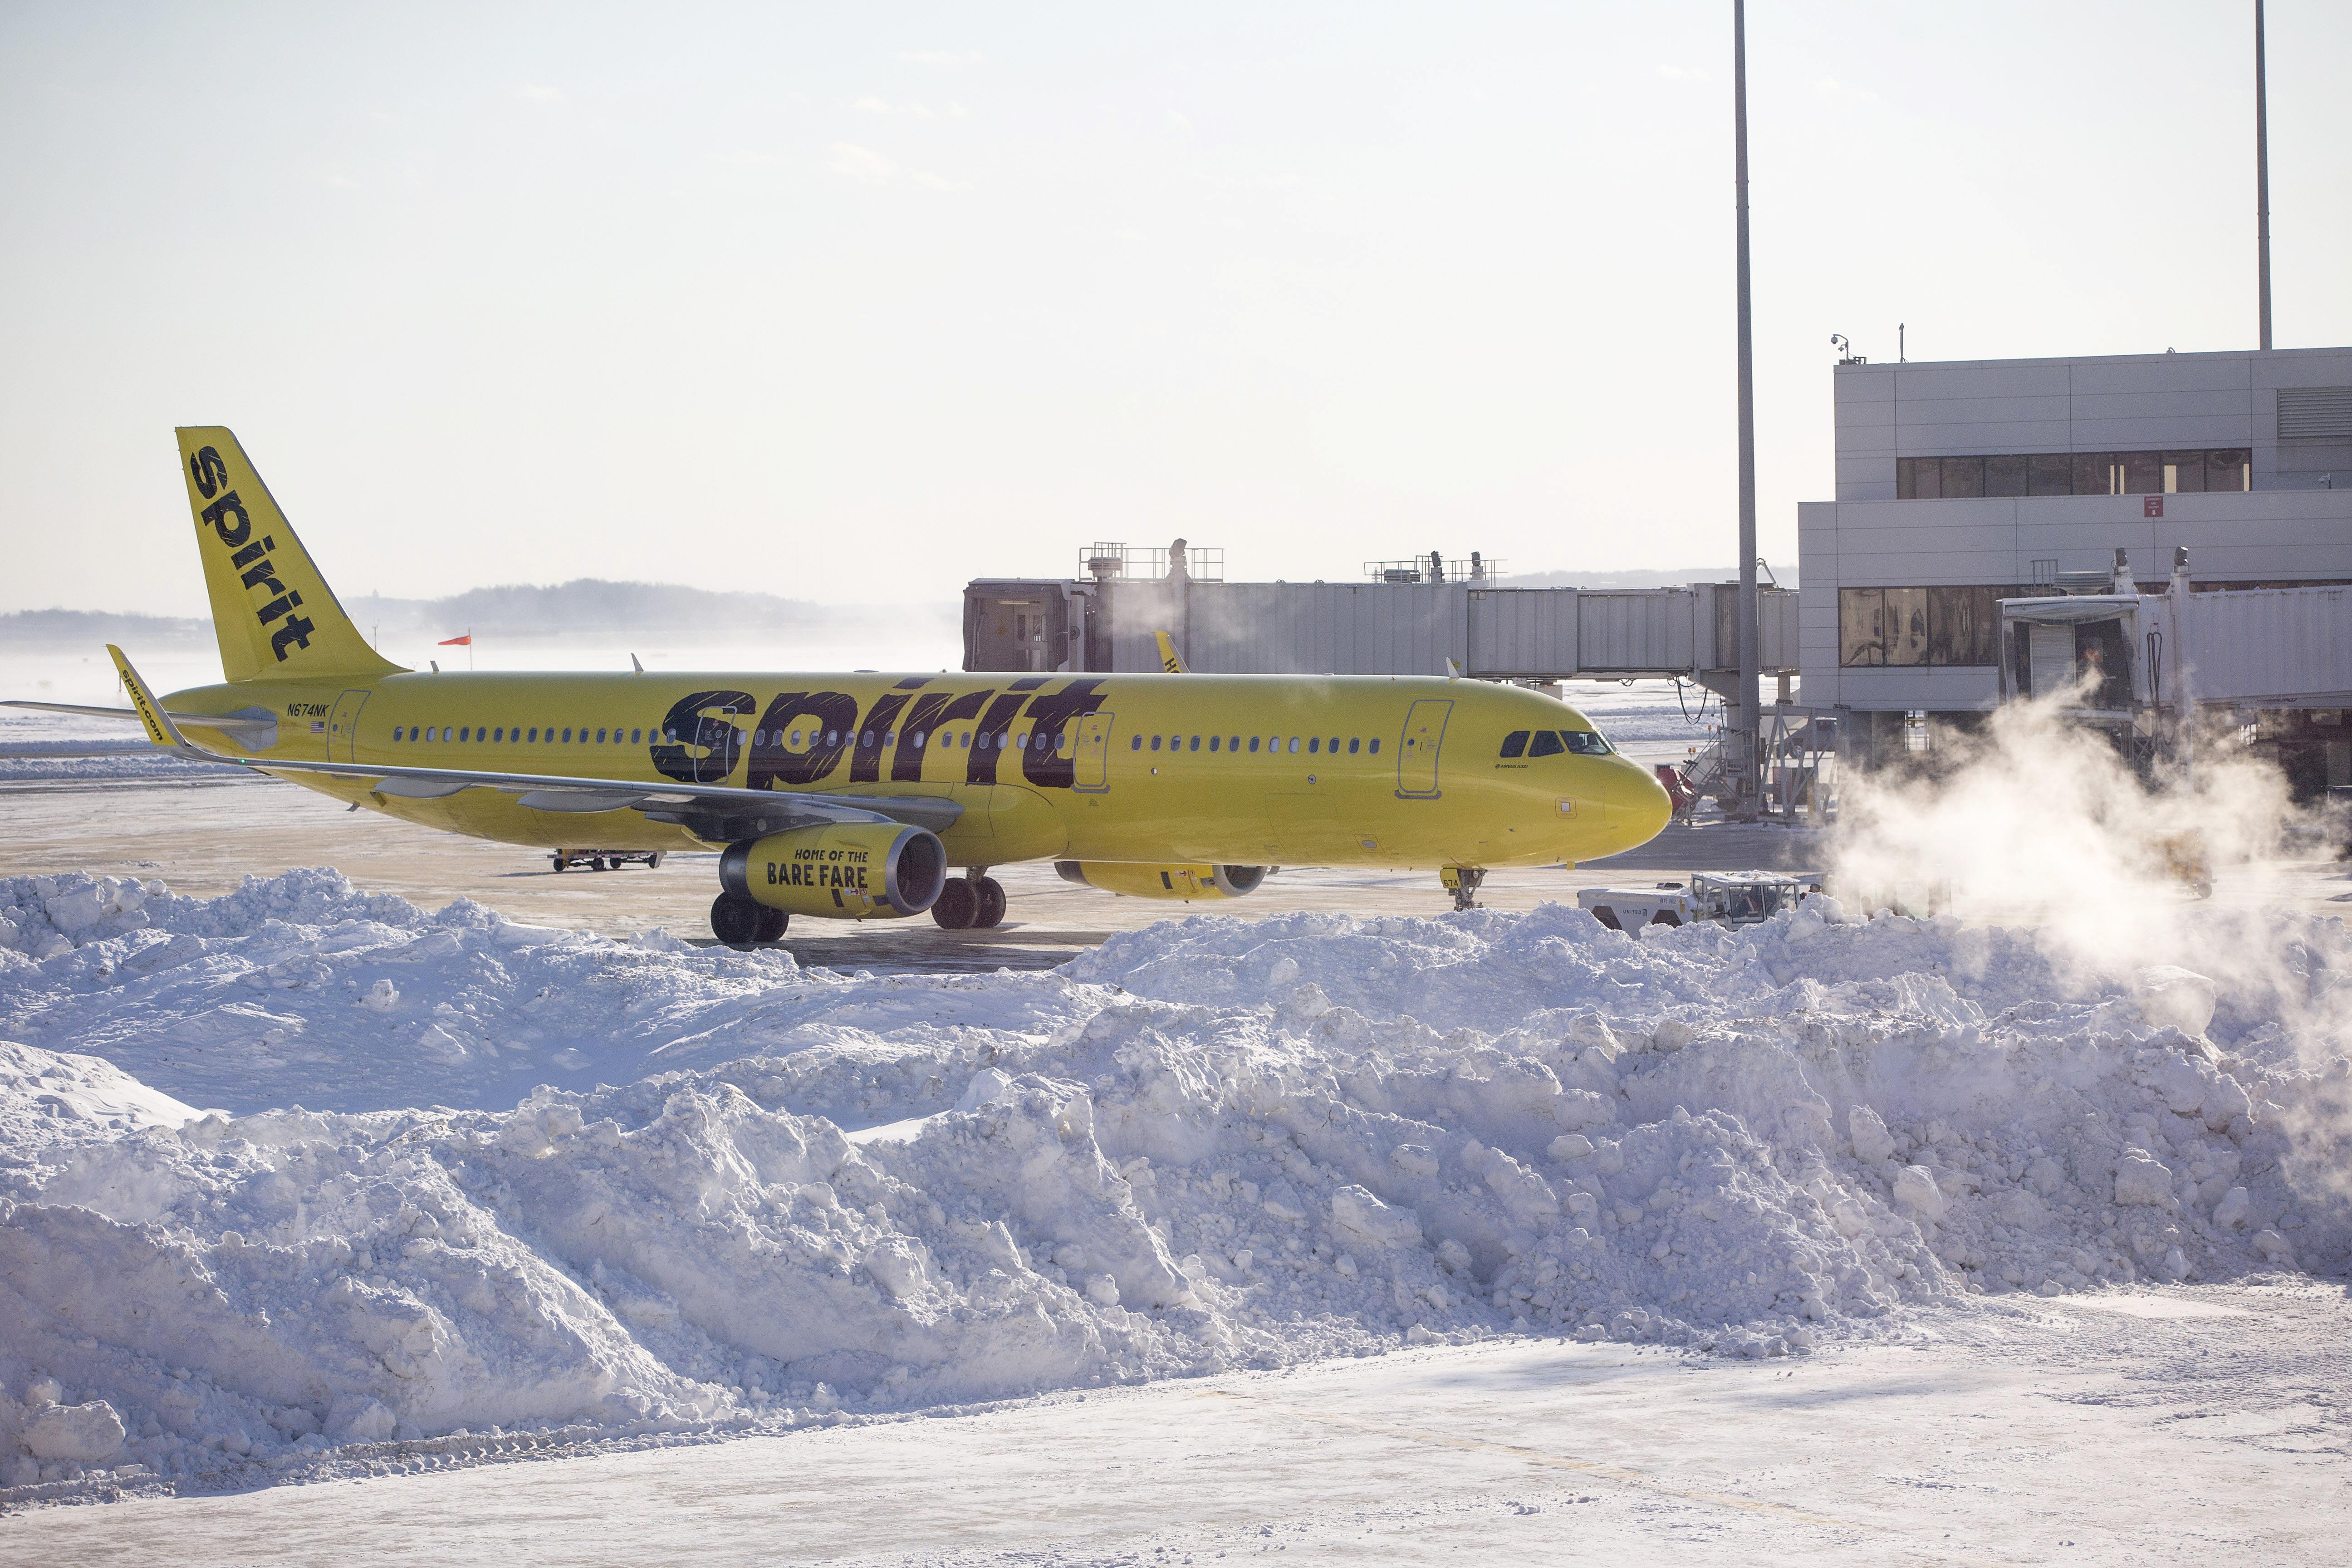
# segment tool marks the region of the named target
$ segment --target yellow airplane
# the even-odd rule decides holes
[[[1006,910],[993,865],[1051,858],[1066,879],[1116,893],[1188,901],[1244,895],[1277,863],[1433,869],[1465,909],[1489,868],[1570,864],[1642,845],[1669,820],[1669,797],[1571,707],[1521,688],[1454,679],[1190,675],[417,673],[386,661],[362,640],[229,430],[194,426],[177,433],[226,679],[155,699],[118,649],[109,647],[134,703],[130,711],[23,701],[10,705],[140,719],[155,745],[259,770],[406,821],[551,851],[556,865],[716,847],[721,851],[713,932],[739,949],[780,939],[791,916],[863,920],[929,914],[949,930],[997,925]]]

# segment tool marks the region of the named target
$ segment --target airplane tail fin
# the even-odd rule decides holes
[[[1177,649],[1170,634],[1164,631],[1154,631],[1163,672],[1172,674],[1189,674],[1189,670]]]
[[[226,427],[181,427],[176,431],[226,679],[233,683],[268,675],[366,679],[399,671],[402,668],[382,658],[361,637],[236,439]]]

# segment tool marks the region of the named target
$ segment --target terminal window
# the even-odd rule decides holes
[[[2245,490],[2251,488],[2251,452],[2245,448],[1900,458],[1896,462],[1897,500],[2074,495],[2117,495]]]
[[[1840,592],[1840,665],[1848,668],[1990,666],[1996,664],[2000,599],[2018,595],[2020,590],[2008,586],[1937,586],[1934,587],[1843,588]]]

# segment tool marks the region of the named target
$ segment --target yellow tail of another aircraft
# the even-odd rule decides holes
[[[342,608],[230,430],[225,427],[181,427],[176,431],[226,679],[234,683],[268,676],[371,678],[402,670],[370,647]]]

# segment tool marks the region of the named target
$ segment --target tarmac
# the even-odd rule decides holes
[[[73,872],[160,879],[181,894],[213,896],[231,890],[247,875],[270,876],[296,867],[335,867],[368,890],[395,893],[428,909],[469,896],[520,921],[625,935],[658,927],[690,941],[709,941],[709,910],[716,892],[716,853],[667,855],[661,868],[554,873],[541,851],[446,834],[344,806],[300,786],[258,776],[170,782],[142,780],[14,784],[0,789],[0,874]],[[990,931],[944,931],[926,917],[884,922],[795,921],[782,944],[801,963],[849,971],[967,973],[1051,968],[1120,931],[1189,914],[1250,920],[1305,910],[1355,915],[1437,916],[1453,907],[1435,873],[1286,867],[1245,900],[1189,903],[1118,897],[1063,881],[1047,862],[994,868],[1008,894],[1008,920]],[[1705,821],[1671,826],[1638,851],[1576,867],[1490,871],[1479,896],[1482,907],[1527,910],[1546,900],[1573,902],[1578,888],[1677,879],[1705,869],[1821,870],[1832,852],[1829,831]],[[2217,879],[2218,901],[2352,910],[2352,865],[2314,858],[2225,868]],[[2004,910],[1960,910],[1998,919]]]

